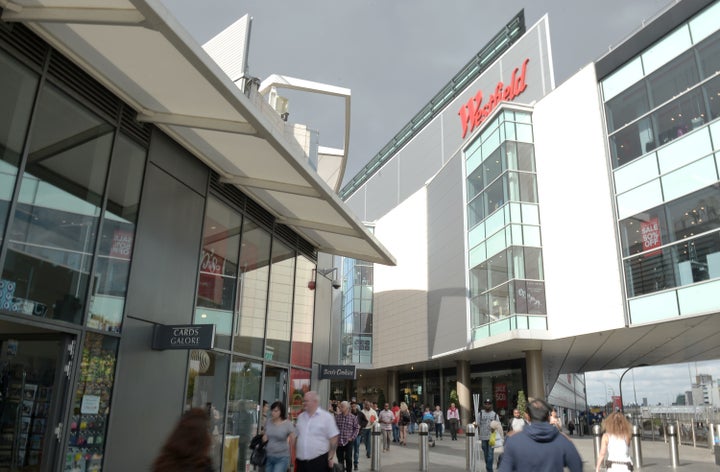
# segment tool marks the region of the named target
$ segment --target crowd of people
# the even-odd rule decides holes
[[[284,472],[289,469],[292,447],[295,453],[295,469],[299,472],[324,471],[340,465],[343,471],[358,470],[360,454],[363,444],[366,458],[370,458],[372,452],[371,431],[376,422],[382,428],[382,452],[389,452],[393,443],[403,447],[407,445],[407,435],[416,432],[410,425],[427,422],[430,440],[442,440],[446,420],[449,427],[451,440],[457,440],[457,433],[461,425],[459,412],[454,403],[445,411],[437,404],[433,410],[429,406],[383,403],[381,410],[377,404],[365,401],[361,404],[354,401],[331,402],[326,410],[320,407],[318,392],[310,391],[303,396],[303,409],[294,423],[288,418],[285,405],[278,400],[265,408],[257,439],[263,449],[263,464],[265,472]],[[493,409],[492,399],[486,398],[475,417],[476,432],[486,472],[539,471],[553,472],[568,469],[572,472],[582,472],[582,460],[572,441],[565,433],[554,409],[542,399],[529,399],[525,413],[514,409],[513,415],[504,428],[500,417]],[[190,472],[212,472],[213,466],[210,454],[214,421],[212,410],[194,408],[185,413],[167,439],[153,465],[153,472],[185,471]],[[619,411],[608,416],[602,424],[605,429],[595,471],[605,468],[613,472],[634,470],[630,454],[631,425]]]

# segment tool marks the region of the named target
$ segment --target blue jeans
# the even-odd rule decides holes
[[[367,458],[371,458],[371,428],[364,428],[360,430],[361,442],[364,442],[366,450],[366,454]],[[358,451],[359,453],[359,446]]]
[[[392,425],[392,434],[393,442],[399,442],[399,428],[398,424],[394,423]]]
[[[486,466],[486,472],[493,472],[494,448],[489,445],[489,440],[481,440],[481,446]]]
[[[358,465],[359,459],[359,452],[360,446],[362,442],[362,433],[359,433],[353,442],[353,461],[356,466]]]
[[[266,461],[265,472],[285,472],[288,470],[290,458],[287,456],[269,456],[268,454]]]

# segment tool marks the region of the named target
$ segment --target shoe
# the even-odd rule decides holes
[[[358,463],[354,464],[354,470],[357,471],[358,469],[358,464],[356,464]]]

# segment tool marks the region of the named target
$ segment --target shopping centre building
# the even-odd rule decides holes
[[[394,267],[342,260],[345,295],[335,315],[340,319],[340,361],[361,366],[356,382],[335,382],[332,394],[444,405],[456,397],[462,406],[464,422],[471,418],[474,396],[493,399],[496,411],[508,417],[522,390],[526,396],[545,397],[560,408],[567,421],[585,409],[583,372],[720,358],[720,297],[720,73],[720,2],[677,1],[607,53],[555,86],[547,16],[526,29],[522,12],[510,21],[339,193],[398,260]]]
[[[284,121],[250,77],[235,83],[173,19],[158,1],[107,1],[102,9],[86,8],[76,2],[0,1],[0,288],[0,471],[54,471],[147,470],[184,408],[207,408],[213,420],[213,456],[217,471],[247,470],[248,443],[258,426],[262,401],[284,400],[295,414],[301,407],[302,393],[318,382],[318,363],[327,363],[327,330],[314,328],[328,323],[331,280],[318,273],[318,254],[340,254],[382,264],[394,264],[393,257],[337,197],[337,186],[328,185],[317,172],[322,149],[308,155],[302,128]]]

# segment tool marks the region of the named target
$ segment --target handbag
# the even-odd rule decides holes
[[[264,466],[267,458],[265,449],[264,447],[254,448],[251,454],[250,463],[255,466]]]
[[[496,440],[496,431],[493,431],[489,439],[489,445],[490,447],[494,447]]]

